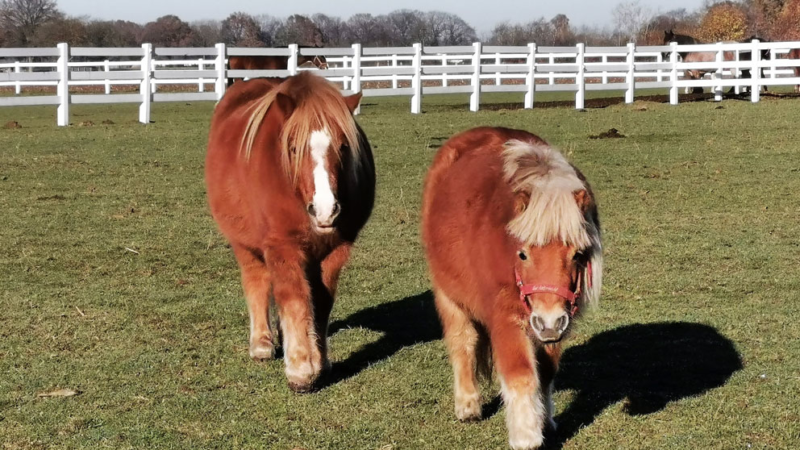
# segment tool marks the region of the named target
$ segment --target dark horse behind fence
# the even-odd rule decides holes
[[[288,70],[289,60],[289,55],[275,55],[263,56],[230,56],[228,63],[228,70]],[[321,55],[298,55],[297,64],[299,66],[310,64],[319,69],[327,69],[328,65],[325,56]],[[228,77],[228,88],[235,82],[242,79],[236,78]],[[305,47],[301,46],[300,48],[317,48],[315,47]]]
[[[717,51],[708,51],[690,52],[686,51],[678,53],[682,61],[688,63],[695,62],[715,62],[717,57]],[[704,43],[689,35],[674,34],[672,30],[664,31],[664,45],[674,42],[680,45],[698,45]],[[714,70],[708,69],[694,69],[685,71],[685,78],[701,80],[705,74]],[[738,53],[738,61],[752,61],[752,50],[741,50]],[[723,51],[723,61],[736,61],[736,51]],[[770,41],[755,35],[743,40],[737,42],[740,43],[746,43],[754,40],[758,40],[762,42],[768,42]],[[772,58],[770,49],[762,49],[760,52],[760,59],[763,60]],[[752,77],[750,69],[742,69],[741,78],[748,79]],[[702,87],[695,87],[691,89],[693,93],[703,93]],[[764,69],[761,67],[761,78],[764,78]],[[665,53],[665,59],[668,57],[669,53]],[[766,91],[767,87],[763,85],[763,89]],[[687,86],[687,94],[689,89]]]

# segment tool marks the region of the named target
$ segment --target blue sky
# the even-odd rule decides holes
[[[59,7],[68,14],[81,16],[85,15],[100,19],[123,19],[139,22],[147,22],[165,14],[175,14],[187,21],[207,19],[223,19],[233,12],[241,11],[253,14],[269,14],[281,18],[295,13],[304,14],[323,13],[344,18],[356,13],[384,14],[397,9],[439,10],[458,14],[479,31],[489,31],[494,24],[504,21],[521,22],[529,21],[543,16],[549,18],[560,13],[566,14],[573,24],[581,24],[602,26],[611,24],[611,10],[621,0],[480,0],[444,0],[440,1],[412,0],[402,0],[391,2],[376,0],[345,0],[341,1],[321,0],[156,0],[57,0]],[[702,0],[640,0],[641,4],[646,5],[654,10],[666,11],[679,8],[696,9],[702,4]]]

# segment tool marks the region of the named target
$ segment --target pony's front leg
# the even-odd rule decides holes
[[[454,374],[454,393],[455,413],[457,418],[462,421],[480,420],[482,413],[480,395],[476,374],[478,362],[476,358],[476,347],[478,346],[479,336],[474,324],[463,310],[439,290],[435,288],[435,301],[437,310],[443,326],[444,337]]]
[[[269,304],[270,274],[261,255],[243,246],[234,243],[232,245],[236,258],[241,270],[242,283],[248,308],[250,323],[249,351],[250,357],[257,360],[272,359],[275,353],[275,347],[272,334],[269,325]]]
[[[496,367],[501,383],[501,392],[506,408],[506,423],[509,435],[509,445],[516,450],[536,449],[542,445],[545,408],[542,401],[536,366],[533,344],[525,332],[524,323],[509,318],[492,324],[490,336]]]
[[[347,243],[341,245],[332,251],[329,255],[325,257],[320,265],[319,281],[312,282],[312,292],[317,343],[321,357],[322,366],[321,370],[327,371],[330,367],[328,356],[328,324],[333,306],[341,270],[349,258],[351,245]]]
[[[279,313],[283,339],[285,371],[290,389],[296,392],[306,392],[311,390],[320,373],[322,364],[319,350],[316,344],[316,339],[310,287],[305,275],[305,256],[301,250],[292,248],[273,248],[268,248],[267,257],[271,271],[275,274],[273,282],[273,294]]]
[[[562,350],[560,342],[553,344],[547,344],[542,346],[537,349],[537,367],[539,374],[540,384],[544,399],[545,414],[548,426],[553,430],[557,429],[557,425],[553,418],[554,408],[552,397],[555,376],[557,372]]]

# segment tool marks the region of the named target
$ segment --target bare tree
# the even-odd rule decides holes
[[[64,42],[74,46],[84,46],[89,44],[87,28],[85,19],[73,17],[60,17],[44,23],[38,28],[31,42],[32,45],[40,47],[49,47]]]
[[[282,20],[273,16],[265,14],[254,16],[260,28],[262,37],[267,45],[268,46],[273,46],[284,45],[284,43],[278,41],[284,27],[284,24]]]
[[[311,19],[317,27],[321,34],[323,46],[343,46],[348,44],[347,39],[347,28],[346,23],[342,21],[339,17],[333,17],[322,14],[314,14]]]
[[[262,35],[261,29],[255,18],[248,14],[242,12],[238,12],[232,14],[221,23],[221,37],[225,43],[233,46],[244,47],[265,47],[265,40]]]
[[[156,21],[148,23],[143,29],[141,39],[142,42],[151,43],[156,46],[177,47],[185,47],[191,45],[193,40],[193,31],[189,24],[183,21],[179,17],[172,15],[168,15],[158,18]]]
[[[224,41],[222,34],[222,27],[221,22],[214,20],[206,20],[202,21],[196,21],[191,24],[194,39],[193,40],[194,45],[202,47],[212,47],[216,44]]]
[[[392,45],[407,46],[417,42],[421,42],[424,35],[425,25],[425,14],[416,10],[403,9],[394,11],[390,13],[386,16],[387,30],[392,39]]]
[[[131,22],[117,21],[99,21],[95,20],[86,24],[87,45],[95,47],[134,47],[139,45],[138,36],[141,32],[142,26]]]
[[[364,45],[376,46],[389,44],[388,22],[384,16],[374,16],[370,14],[360,13],[350,17],[347,22],[349,40],[354,43],[360,43]]]
[[[618,4],[612,11],[613,19],[618,35],[618,44],[622,44],[622,39],[626,39],[629,42],[636,42],[640,35],[647,32],[647,27],[651,20],[653,13],[649,7],[643,5],[637,0]]]
[[[38,29],[47,22],[63,16],[57,7],[55,0],[1,0],[0,5],[0,26],[6,36],[7,44],[26,46],[31,44]]]
[[[277,41],[284,45],[295,43],[296,44],[310,46],[322,46],[323,43],[322,34],[316,24],[309,18],[303,15],[296,14],[287,18],[283,26],[277,34]]]

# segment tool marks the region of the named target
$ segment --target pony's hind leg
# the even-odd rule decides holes
[[[454,373],[454,386],[455,414],[460,421],[467,421],[481,419],[481,402],[477,379],[478,362],[476,358],[476,348],[479,344],[479,335],[474,324],[463,310],[439,290],[436,290],[435,297],[436,306],[443,326],[444,336]]]
[[[243,289],[247,303],[250,321],[249,353],[251,358],[259,360],[272,359],[275,354],[274,340],[269,325],[269,302],[270,276],[262,257],[251,250],[238,244],[233,244],[232,246],[241,271]]]
[[[288,247],[270,247],[266,254],[267,267],[275,274],[273,281],[273,295],[279,314],[283,340],[285,371],[290,389],[299,392],[307,392],[311,390],[320,373],[322,365],[320,352],[315,343],[317,338],[314,327],[314,316],[311,304],[311,290],[305,275],[305,256],[301,250]]]
[[[533,345],[518,321],[508,317],[495,320],[489,330],[495,366],[501,383],[501,392],[506,408],[506,423],[509,435],[509,444],[515,450],[539,448],[543,442],[544,419],[546,411],[541,396]]]

